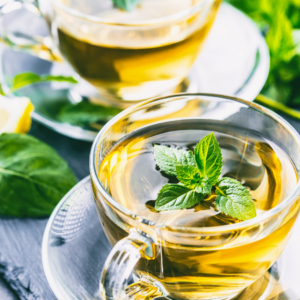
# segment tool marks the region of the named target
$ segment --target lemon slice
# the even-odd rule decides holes
[[[34,108],[29,98],[22,97],[18,98],[8,98],[0,95],[0,134],[5,133],[3,132],[9,133],[13,132],[20,133],[25,133],[29,131],[31,124],[31,120],[30,113]]]

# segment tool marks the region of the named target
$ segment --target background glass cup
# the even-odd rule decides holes
[[[32,36],[26,31],[15,31],[10,28],[2,27],[2,40],[12,47],[30,52],[43,58],[60,61],[62,55],[80,76],[94,86],[103,98],[112,102],[138,101],[176,90],[177,86],[185,79],[202,46],[204,39],[212,24],[221,0],[197,0],[193,1],[171,0],[143,0],[137,8],[130,12],[113,9],[112,0],[38,0],[38,9],[29,2],[8,1],[1,7],[2,16],[15,10],[26,9],[37,15],[41,13],[48,25],[52,37],[43,37]]]
[[[126,138],[128,134],[145,126],[172,120],[183,121],[190,119],[197,124],[197,120],[206,126],[205,130],[236,136],[241,139],[249,134],[257,136],[257,140],[266,140],[284,151],[294,166],[298,179],[300,162],[300,137],[293,127],[279,116],[269,110],[249,102],[224,96],[204,94],[178,94],[144,102],[126,110],[114,118],[100,131],[92,147],[90,159],[90,171],[96,207],[107,238],[114,247],[105,264],[100,285],[102,299],[120,299],[124,297],[126,283],[132,271],[138,281],[126,288],[126,292],[130,299],[199,299],[232,299],[244,289],[263,275],[278,258],[290,237],[292,227],[299,213],[299,204],[300,187],[299,183],[280,204],[251,220],[229,225],[213,227],[182,227],[170,225],[158,225],[129,210],[116,201],[106,192],[105,177],[98,174],[100,165],[104,158],[118,142]],[[243,132],[244,136],[239,136],[237,132]]]

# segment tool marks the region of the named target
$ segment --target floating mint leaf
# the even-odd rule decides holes
[[[196,164],[193,153],[190,151],[179,150],[174,148],[170,148],[165,146],[154,145],[154,153],[157,165],[159,166],[161,170],[163,170],[166,174],[176,176],[176,166],[180,166],[189,165],[196,167]]]
[[[156,201],[155,208],[158,211],[162,211],[177,210],[191,207],[197,204],[203,200],[203,195],[195,192],[195,191],[188,188],[184,186],[176,184],[165,184],[159,192],[158,197]]]
[[[256,217],[256,211],[254,203],[248,190],[238,181],[234,179],[225,177],[219,180],[216,184],[216,191],[217,195],[216,202],[217,209],[225,214],[243,221]]]
[[[112,0],[113,3],[115,7],[128,11],[135,9],[142,0]]]
[[[216,183],[221,173],[222,165],[222,157],[221,150],[217,141],[213,133],[211,133],[203,138],[197,145],[195,149],[195,158],[198,168],[200,172],[200,176],[203,178],[207,176],[210,180],[212,185]]]
[[[205,194],[209,194],[211,193],[212,185],[210,179],[208,177],[204,177],[206,178],[201,179],[199,184],[194,187],[196,188],[194,188],[197,193]]]

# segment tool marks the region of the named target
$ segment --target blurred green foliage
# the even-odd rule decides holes
[[[256,22],[264,35],[270,51],[271,62],[270,71],[267,81],[262,91],[263,94],[277,101],[290,106],[300,106],[300,0],[225,0],[247,14]]]

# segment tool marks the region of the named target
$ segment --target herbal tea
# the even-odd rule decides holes
[[[187,18],[179,18],[163,24],[163,18],[170,16],[170,12],[177,14],[195,5],[198,1],[162,1],[144,0],[137,8],[130,12],[126,12],[112,7],[112,3],[94,10],[98,13],[89,10],[86,12],[94,16],[102,18],[104,23],[101,28],[93,23],[89,24],[78,19],[78,24],[69,20],[61,20],[57,26],[59,47],[65,57],[82,77],[99,89],[101,93],[109,97],[110,92],[125,100],[140,100],[158,95],[167,90],[173,89],[183,81],[197,56],[207,33],[211,26],[221,0],[210,1],[196,14],[192,14]],[[136,23],[143,22],[145,25],[126,26],[122,29],[117,24],[123,22]],[[77,1],[72,1],[72,9],[76,8]],[[158,17],[161,21],[157,24],[151,25]],[[115,23],[109,27],[104,21]]]
[[[227,215],[219,211],[216,206],[216,197],[214,190],[196,205],[188,209],[161,211],[155,210],[155,201],[161,189],[166,183],[176,184],[180,181],[159,168],[154,153],[155,144],[178,149],[195,151],[195,147],[198,142],[213,131],[221,149],[223,166],[221,177],[228,177],[239,181],[251,195],[258,216],[273,208],[284,200],[295,187],[298,180],[294,167],[288,156],[276,145],[253,133],[215,121],[201,120],[179,120],[144,127],[128,135],[127,138],[118,143],[104,159],[99,170],[99,178],[102,184],[115,200],[135,214],[156,224],[157,228],[168,226],[192,227],[196,228],[221,226],[242,222],[236,218]],[[285,246],[289,232],[295,220],[295,212],[292,211],[279,228],[257,241],[253,232],[253,240],[249,239],[249,232],[245,230],[236,230],[226,236],[222,243],[215,242],[215,246],[205,246],[205,240],[216,239],[222,236],[195,237],[195,246],[185,246],[184,241],[174,239],[170,242],[169,234],[159,228],[155,232],[156,247],[154,260],[141,259],[135,267],[135,273],[159,281],[174,299],[219,299],[237,293],[260,277],[274,262]],[[128,234],[105,216],[102,210],[98,206],[105,232],[113,245]],[[201,246],[197,245],[197,240],[202,242]]]

